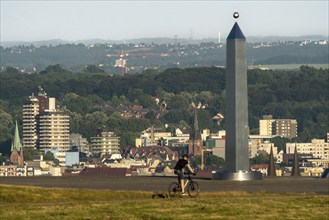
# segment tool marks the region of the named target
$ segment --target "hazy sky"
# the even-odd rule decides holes
[[[282,0],[270,1],[266,0],[260,1],[179,1],[175,0],[167,1],[140,1],[136,0],[128,1],[53,1],[49,0],[29,1],[0,0],[1,4],[1,41],[33,41],[59,38],[65,40],[77,40],[97,38],[117,40],[150,37],[180,37],[197,39],[204,38],[217,38],[220,31],[222,39],[226,37],[235,21],[232,16],[235,9],[239,10],[240,16],[238,23],[246,36],[274,36],[328,35],[328,0],[317,1],[313,0],[296,1]]]

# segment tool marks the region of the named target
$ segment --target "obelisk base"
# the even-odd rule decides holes
[[[260,172],[254,171],[244,171],[234,172],[217,170],[216,171],[212,171],[212,179],[215,180],[226,180],[243,181],[258,180],[262,180],[262,175]]]

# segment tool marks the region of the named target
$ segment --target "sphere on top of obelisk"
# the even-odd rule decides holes
[[[235,19],[239,18],[239,14],[237,10],[235,10],[234,14],[233,12],[233,16]]]

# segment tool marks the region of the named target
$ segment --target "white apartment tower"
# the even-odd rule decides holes
[[[60,151],[68,151],[70,148],[69,135],[69,116],[62,112],[54,110],[56,111],[46,111],[40,114],[38,119],[39,125],[39,135],[38,144],[39,150],[43,151],[50,150],[56,148]]]
[[[38,150],[43,151],[57,148],[60,151],[68,151],[70,147],[69,142],[69,115],[62,111],[56,108],[56,102],[55,98],[48,97],[47,95],[41,87],[39,87],[39,92],[38,96],[31,95],[28,101],[23,107],[23,147],[40,149]]]
[[[29,95],[29,101],[24,105],[23,106],[23,147],[26,148],[36,148],[38,136],[37,135],[37,122],[36,118],[39,113],[39,102],[37,98],[36,98],[33,93],[30,97]]]

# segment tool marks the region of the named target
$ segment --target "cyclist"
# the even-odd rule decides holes
[[[194,172],[190,165],[188,160],[189,158],[187,154],[184,154],[182,159],[179,160],[174,168],[174,173],[178,175],[178,183],[182,184],[181,185],[182,195],[187,195],[185,194],[184,179],[184,168],[186,167],[188,168],[190,172],[194,174]]]

